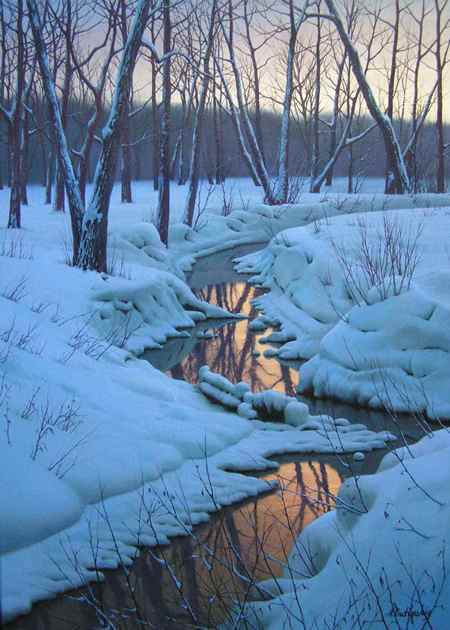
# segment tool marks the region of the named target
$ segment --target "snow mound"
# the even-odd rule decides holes
[[[0,506],[0,554],[44,539],[78,521],[82,513],[82,503],[76,493],[44,467],[23,454],[19,448],[10,447],[1,450],[0,486],[9,490],[2,498]]]
[[[254,274],[251,280],[270,290],[258,298],[255,305],[268,317],[280,321],[280,331],[265,340],[284,343],[276,352],[280,359],[307,359],[300,371],[299,392],[335,398],[356,404],[402,412],[425,412],[431,419],[450,420],[450,407],[446,385],[450,374],[449,326],[450,322],[449,261],[444,241],[438,236],[450,230],[450,217],[446,209],[413,209],[394,212],[336,217],[319,226],[290,229],[274,237],[265,250],[237,260],[237,271]],[[412,280],[404,283],[390,271],[385,258],[376,259],[377,247],[383,252],[382,228],[387,217],[404,234],[417,234],[416,267]],[[377,282],[370,286],[370,271],[364,272],[362,248],[363,244],[375,263],[385,265],[388,275],[384,276],[376,269]],[[342,251],[348,256],[344,267]],[[362,242],[362,225],[366,242]]]
[[[279,321],[281,326],[278,341],[286,341],[279,353],[280,359],[309,359],[317,353],[321,340],[337,321],[340,313],[346,313],[353,304],[346,290],[342,275],[336,264],[331,264],[332,258],[328,244],[318,241],[308,229],[295,228],[274,237],[264,251],[238,259],[236,269],[241,273],[254,273],[249,281],[271,290],[254,301],[255,306],[264,313],[262,323],[268,320]]]
[[[450,479],[447,463],[450,453],[450,434],[445,430],[425,437],[414,446],[404,447],[385,456],[376,474],[347,479],[342,485],[337,496],[336,509],[313,521],[298,537],[282,580],[275,582],[270,581],[261,583],[267,592],[272,592],[275,598],[267,602],[251,602],[246,612],[252,623],[258,621],[258,627],[274,630],[295,625],[295,620],[301,618],[303,628],[337,627],[342,628],[375,627],[417,628],[421,627],[446,628],[450,612],[450,584],[447,579],[450,563],[446,550],[448,543],[450,515],[449,487]],[[327,596],[325,607],[323,597],[325,592]]]
[[[199,389],[207,398],[227,408],[236,410],[239,415],[250,420],[267,421],[269,428],[276,430],[276,423],[284,423],[286,427],[293,428],[303,431],[314,431],[328,438],[331,444],[341,452],[338,444],[340,439],[345,446],[344,450],[352,451],[356,442],[383,447],[390,441],[397,438],[387,432],[378,433],[371,432],[363,424],[352,424],[345,418],[335,418],[325,415],[312,416],[309,412],[308,406],[294,398],[273,390],[267,390],[256,393],[251,392],[249,386],[245,383],[234,384],[224,377],[211,371],[207,366],[201,366],[199,373]],[[348,436],[353,444],[348,443]]]
[[[302,367],[299,388],[300,392],[312,392],[318,397],[328,396],[374,408],[385,408],[398,412],[425,412],[430,419],[441,420],[450,419],[450,402],[448,394],[448,384],[450,377],[450,309],[431,299],[421,289],[412,289],[406,293],[367,305],[354,307],[348,314],[345,320],[339,322],[321,341],[319,353]],[[450,286],[450,271],[446,277],[446,287]]]
[[[129,281],[118,278],[110,278],[105,281],[105,288],[93,292],[92,298],[95,312],[92,323],[101,334],[116,346],[126,349],[136,355],[142,354],[145,350],[160,347],[169,337],[186,336],[186,332],[178,329],[192,328],[196,322],[211,318],[225,318],[234,316],[218,307],[197,299],[187,285],[172,274],[153,269],[148,271],[144,281]]]

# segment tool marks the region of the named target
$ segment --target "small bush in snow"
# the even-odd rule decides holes
[[[111,276],[124,278],[130,280],[133,278],[128,267],[125,262],[125,257],[124,252],[119,250],[115,242],[108,247],[107,268],[107,274]],[[111,243],[111,238],[109,238],[109,243]]]
[[[393,295],[399,295],[404,291],[410,289],[420,258],[418,245],[423,229],[423,224],[419,223],[415,228],[403,224],[394,216],[386,213],[383,217],[382,226],[376,230],[374,235],[370,234],[365,217],[359,217],[357,222],[359,239],[359,243],[356,250],[350,250],[332,240],[332,245],[344,275],[344,279],[348,292],[357,302],[369,304],[373,302],[373,290],[381,301]]]
[[[299,203],[305,180],[302,176],[293,176],[289,177],[287,203],[290,204],[295,204]]]
[[[192,225],[192,231],[198,232],[202,230],[207,225],[208,221],[205,215],[206,215],[210,198],[214,191],[216,187],[212,184],[208,185],[207,189],[205,194],[203,194],[203,183],[201,183],[199,189],[196,202],[195,215],[194,221]]]
[[[31,247],[27,247],[22,236],[13,233],[11,236],[5,235],[4,239],[0,243],[0,256],[11,258],[15,258],[23,260],[33,260],[33,252]]]
[[[229,216],[233,210],[233,198],[234,188],[232,185],[228,193],[224,183],[221,184],[222,200],[222,210],[221,214],[225,217]]]
[[[27,294],[26,285],[28,280],[23,276],[11,284],[7,285],[2,291],[1,295],[6,299],[12,301],[16,303],[20,302]]]

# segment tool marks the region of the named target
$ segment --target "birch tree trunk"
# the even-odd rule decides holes
[[[295,19],[293,0],[290,0],[289,4],[290,26],[290,31],[286,72],[286,77],[282,117],[280,134],[278,156],[278,175],[273,196],[276,204],[283,204],[287,202],[289,190],[289,144],[290,118],[292,99],[294,58],[299,25],[296,24]]]
[[[317,32],[316,36],[315,57],[315,87],[314,91],[313,128],[313,140],[311,168],[310,192],[319,192],[321,184],[318,188],[316,181],[319,173],[320,153],[320,109],[321,87],[321,21],[318,17],[316,28]],[[319,6],[320,9],[320,1]]]
[[[230,31],[228,35],[222,23],[221,25],[222,31],[227,45],[230,58],[229,59],[232,69],[234,77],[238,108],[234,105],[233,97],[222,72],[219,64],[216,59],[216,67],[221,77],[221,81],[229,103],[231,108],[233,122],[237,135],[242,155],[249,168],[252,178],[258,182],[263,188],[265,196],[265,202],[271,205],[276,204],[270,180],[256,136],[246,108],[240,73],[235,56],[233,38],[233,23],[234,17],[231,2],[229,3]],[[247,138],[248,144],[248,149],[246,143],[245,138]]]
[[[151,64],[151,111],[152,141],[152,167],[153,187],[154,191],[158,190],[159,180],[159,166],[160,144],[160,129],[157,99],[157,64],[153,55],[150,62]],[[152,40],[155,40],[155,18],[152,16],[150,28]]]

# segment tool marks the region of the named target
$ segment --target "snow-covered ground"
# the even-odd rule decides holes
[[[271,207],[262,204],[263,190],[255,186],[249,178],[229,178],[224,184],[211,187],[203,180],[201,184],[193,228],[189,228],[182,223],[188,187],[172,183],[170,191],[171,205],[169,246],[174,254],[172,258],[180,269],[189,269],[196,258],[241,244],[252,243],[265,243],[283,229],[304,225],[332,216],[361,211],[371,211],[383,209],[450,205],[450,195],[386,196],[382,194],[384,183],[383,179],[369,178],[362,182],[361,190],[357,194],[346,195],[346,178],[336,178],[332,187],[326,188],[319,194],[309,193],[307,179],[303,183],[296,204]],[[155,222],[158,202],[158,193],[154,191],[151,181],[133,182],[133,204],[120,204],[120,187],[115,185],[112,196],[111,226],[114,232],[119,232],[121,227],[128,230],[130,223]],[[30,187],[30,197],[33,205],[41,206],[44,196],[42,187]],[[62,232],[59,241],[63,239]],[[120,208],[124,211],[116,212]]]
[[[378,408],[385,407],[399,411],[424,411],[433,419],[450,420],[450,399],[448,395],[448,383],[450,376],[450,259],[446,234],[450,233],[450,207],[430,207],[430,198],[418,199],[424,206],[390,212],[373,212],[332,217],[277,234],[265,250],[245,257],[238,264],[238,270],[255,273],[252,280],[270,289],[269,293],[258,299],[258,305],[268,317],[281,323],[281,330],[274,338],[285,343],[278,352],[279,358],[308,360],[301,368],[299,390],[319,396],[329,396],[352,403]]]
[[[225,194],[220,187],[216,187],[208,200],[208,212],[202,212],[194,224],[193,230],[179,223],[184,205],[184,192],[173,188],[174,196],[170,245],[175,250],[183,254],[181,263],[184,268],[189,268],[195,258],[238,245],[248,243],[265,243],[282,230],[289,228],[311,224],[315,225],[334,216],[364,212],[412,208],[426,208],[450,206],[450,195],[441,195],[431,194],[410,196],[406,195],[387,196],[382,194],[383,182],[378,179],[367,180],[361,191],[354,195],[346,195],[345,190],[345,179],[337,178],[334,185],[318,195],[302,191],[295,204],[270,207],[261,203],[262,193],[247,179],[226,181]],[[226,200],[234,200],[229,206],[230,213],[223,216],[224,194]]]
[[[347,479],[339,490],[335,511],[329,512],[308,525],[297,539],[282,579],[259,583],[259,591],[274,595],[269,601],[251,603],[244,614],[249,626],[274,630],[285,628],[323,629],[384,628],[431,628],[443,630],[448,627],[450,612],[449,554],[448,550],[450,514],[449,490],[450,480],[448,461],[450,454],[450,433],[443,430],[431,436],[426,436],[416,445],[394,451],[384,457],[376,474]]]
[[[169,336],[181,335],[199,319],[220,314],[217,308],[198,301],[183,281],[182,269],[190,259],[212,247],[230,247],[235,222],[247,225],[241,238],[251,240],[253,227],[261,222],[260,210],[238,211],[238,217],[218,218],[214,237],[212,214],[202,229],[186,240],[179,225],[173,225],[173,249],[168,253],[163,249],[149,220],[152,208],[138,193],[143,184],[137,187],[135,205],[118,204],[115,189],[110,221],[111,273],[104,276],[67,267],[68,217],[42,205],[42,189],[30,187],[30,206],[23,209],[23,229],[19,231],[0,229],[0,496],[1,609],[3,621],[28,610],[33,602],[99,577],[98,570],[131,562],[138,545],[159,543],[205,519],[214,509],[267,489],[267,483],[238,472],[274,466],[266,457],[289,450],[334,452],[333,441],[326,439],[327,427],[316,424],[305,431],[291,426],[288,441],[284,425],[268,427],[217,407],[190,385],[169,378],[138,358],[139,353],[163,342]],[[338,442],[340,450],[368,450],[384,445],[383,438],[362,428],[360,436],[345,429]],[[6,224],[8,190],[0,192],[0,225]],[[301,207],[290,209],[290,221],[297,211],[303,221],[308,212]],[[275,219],[277,230],[283,223]]]

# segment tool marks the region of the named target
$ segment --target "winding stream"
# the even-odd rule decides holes
[[[261,475],[266,479],[278,479],[281,490],[220,510],[208,523],[196,528],[192,537],[174,539],[170,546],[145,551],[128,571],[120,569],[105,572],[105,581],[35,606],[31,615],[19,619],[7,627],[11,630],[58,630],[108,627],[124,629],[141,627],[162,629],[193,628],[214,628],[225,619],[234,600],[244,600],[248,594],[248,578],[259,580],[282,574],[282,565],[294,542],[295,536],[311,521],[334,507],[333,499],[343,479],[351,473],[346,458],[335,456],[300,456],[276,459],[282,463],[277,472]],[[169,340],[162,349],[148,352],[145,357],[157,368],[176,378],[196,383],[199,368],[205,364],[234,382],[245,380],[255,392],[271,388],[294,396],[300,366],[282,364],[274,358],[264,358],[260,338],[265,334],[252,332],[248,326],[249,320],[201,322],[188,337]],[[202,259],[195,266],[189,280],[191,286],[199,297],[234,312],[253,317],[257,315],[250,301],[261,291],[234,272],[232,262],[235,257],[261,247],[245,246]],[[356,422],[363,422],[375,430],[388,429],[397,434],[402,431],[412,440],[421,434],[407,418],[394,428],[385,414],[322,401],[308,401],[313,412],[332,412]],[[352,463],[353,472],[373,472],[384,452],[376,451],[360,463]],[[111,623],[102,621],[103,610]]]

